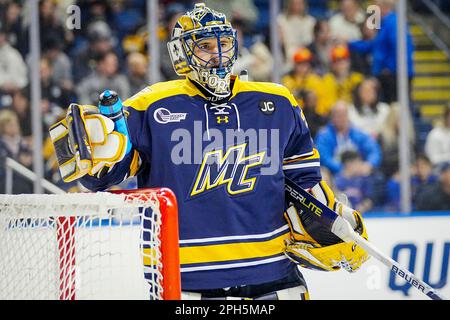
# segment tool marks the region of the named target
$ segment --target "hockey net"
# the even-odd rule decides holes
[[[72,193],[60,195],[0,195],[0,299],[61,299],[65,300],[82,299],[180,299],[180,287],[177,204],[174,194],[168,189],[143,189],[93,193]]]

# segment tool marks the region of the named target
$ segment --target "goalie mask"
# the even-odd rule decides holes
[[[197,83],[213,96],[220,98],[224,98],[230,95],[231,91],[230,84],[230,79],[233,65],[237,57],[237,41],[236,32],[232,27],[224,14],[215,11],[207,7],[202,3],[198,3],[193,10],[181,16],[178,20],[172,32],[171,41],[168,42],[168,48],[174,69],[179,76],[185,75],[190,79]]]

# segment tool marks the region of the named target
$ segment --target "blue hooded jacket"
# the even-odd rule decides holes
[[[316,137],[316,145],[321,157],[321,165],[329,169],[334,174],[339,173],[342,169],[342,164],[338,158],[336,153],[338,148],[338,138],[336,130],[333,124],[330,123],[319,132]],[[376,140],[364,132],[356,128],[352,127],[348,131],[347,141],[351,143],[354,148],[359,152],[365,162],[366,161],[376,168],[381,164],[382,156],[381,148]]]
[[[396,75],[397,71],[397,45],[398,41],[397,36],[397,14],[393,11],[381,19],[381,27],[374,39],[370,40],[354,41],[350,42],[349,45],[350,50],[363,54],[367,54],[371,53],[373,58],[372,67],[372,75],[377,76],[381,74],[383,70],[387,69]],[[414,77],[414,68],[413,61],[414,47],[411,35],[408,31],[407,36],[407,57],[408,77]]]

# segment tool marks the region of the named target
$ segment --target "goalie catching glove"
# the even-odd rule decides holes
[[[357,271],[361,266],[365,262],[369,259],[369,255],[360,247],[352,242],[348,243],[344,242],[331,232],[317,217],[314,213],[304,210],[297,204],[294,203],[289,206],[284,215],[289,225],[291,233],[291,239],[286,241],[285,253],[288,258],[303,267],[316,270],[327,271],[336,271],[342,268],[351,273]],[[339,201],[335,200],[334,195],[330,188],[323,181],[312,188],[311,192],[317,199],[331,208],[350,223],[355,231],[359,233],[363,238],[368,239],[365,225],[359,212],[350,208]]]
[[[100,113],[98,108],[94,106],[73,104],[70,105],[67,112],[66,118],[51,126],[49,130],[51,139],[54,146],[61,175],[65,183],[78,179],[87,174],[99,177],[110,170],[116,162],[120,162],[131,149],[131,144],[127,132],[123,127],[118,129],[118,123],[122,125],[125,123],[120,99],[114,99],[115,104],[109,106],[111,113],[106,116]],[[108,99],[111,101],[111,97],[117,97],[115,92],[105,91],[101,96],[100,110],[103,106],[102,101]],[[113,108],[120,103],[120,108],[119,112]]]

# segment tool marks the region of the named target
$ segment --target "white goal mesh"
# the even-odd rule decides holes
[[[176,292],[179,288],[178,253],[178,226],[171,222],[169,232],[164,227],[164,218],[176,219],[176,202],[169,189],[146,189],[129,191],[125,194],[99,193],[87,193],[56,195],[0,195],[0,299],[150,299],[177,298]],[[162,246],[163,237],[170,237],[172,252]],[[174,279],[175,283],[168,283]]]

